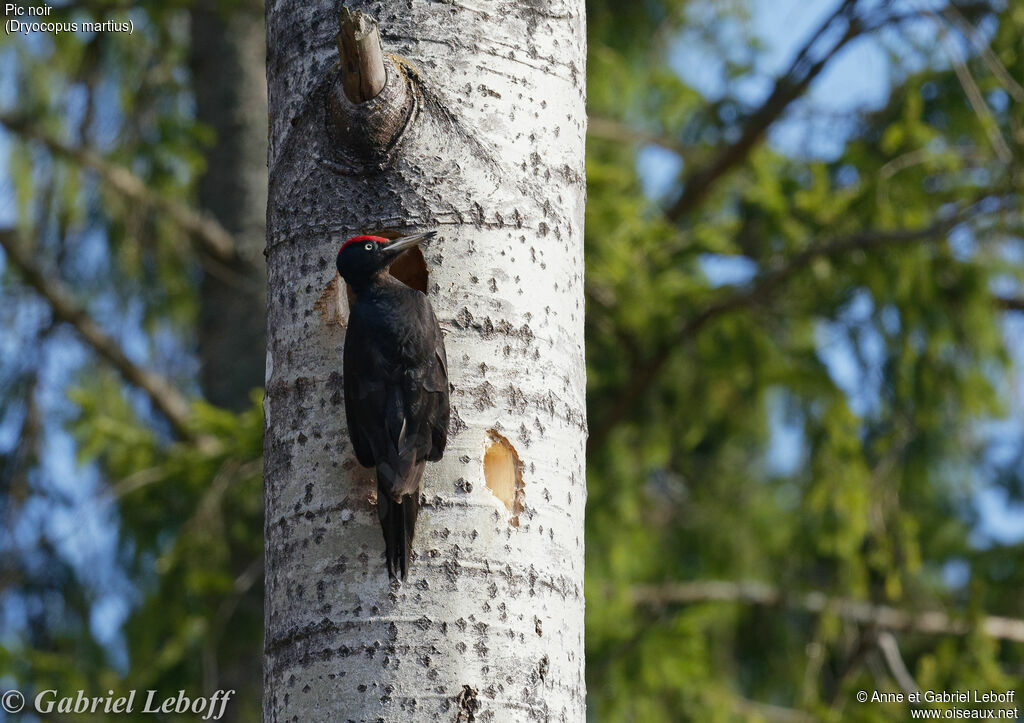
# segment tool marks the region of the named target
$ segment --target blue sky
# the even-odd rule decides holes
[[[853,42],[834,58],[812,85],[805,99],[794,104],[793,112],[770,130],[769,141],[775,149],[791,155],[833,158],[841,151],[845,138],[843,116],[853,111],[880,108],[887,98],[893,72],[890,60],[893,36],[872,35]],[[744,100],[754,105],[768,94],[773,78],[786,69],[810,33],[839,5],[832,0],[753,0],[752,27],[765,46],[757,58],[757,77],[743,83],[740,90]],[[865,384],[851,349],[841,333],[842,323],[822,324],[818,334],[819,352],[838,386],[846,392],[855,411],[864,412],[871,406],[871,384]],[[994,487],[979,491],[976,501],[981,520],[976,540],[979,545],[987,544],[988,539],[1006,543],[1024,540],[1024,506],[1009,504],[1004,490]],[[678,38],[670,58],[674,70],[711,99],[722,93],[723,71],[693,37]],[[683,164],[675,153],[649,145],[638,153],[638,166],[647,194],[658,199],[672,192]],[[771,415],[773,433],[768,465],[780,473],[791,471],[800,463],[803,439],[800,430],[786,423],[780,398]],[[742,284],[750,279],[756,267],[745,259],[707,255],[701,267],[714,284]],[[1021,399],[1015,399],[1013,416],[1004,422],[984,425],[982,432],[994,440],[993,455],[1018,450],[1024,425]],[[1024,320],[1010,317],[1003,323],[1009,346],[1016,354],[1017,386],[1024,389]],[[927,20],[908,28],[911,34],[922,39],[935,31]],[[851,303],[850,317],[862,316],[871,309],[869,298]]]

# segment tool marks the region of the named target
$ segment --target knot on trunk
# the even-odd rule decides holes
[[[336,146],[342,156],[354,163],[382,163],[398,142],[411,119],[415,105],[410,79],[404,69],[405,64],[393,55],[384,54],[376,21],[365,13],[342,8],[339,18],[339,31],[336,38],[340,59],[340,83],[333,84],[328,94],[328,118],[336,136]]]

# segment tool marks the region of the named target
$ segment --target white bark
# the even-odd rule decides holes
[[[267,562],[264,718],[269,721],[584,720],[583,563],[585,380],[583,349],[584,62],[584,0],[355,3],[378,20],[385,51],[405,57],[417,108],[397,145],[371,164],[347,152],[327,113],[329,95],[338,91],[335,3],[270,0],[267,11],[271,186],[268,213],[268,330],[265,467]],[[426,251],[428,292],[447,339],[453,420],[444,460],[428,465],[408,584],[390,586],[383,560],[383,539],[374,508],[373,472],[356,464],[345,427],[341,370],[345,294],[328,291],[341,238],[380,227],[440,231]],[[389,69],[389,83],[402,81],[402,61]],[[485,447],[500,444],[488,457],[489,480],[484,479]]]

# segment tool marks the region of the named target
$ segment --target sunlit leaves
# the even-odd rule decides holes
[[[861,115],[839,156],[825,160],[791,157],[759,144],[680,225],[669,225],[631,172],[633,146],[593,138],[588,153],[588,345],[591,430],[600,429],[606,414],[623,412],[612,402],[667,339],[672,350],[655,381],[591,452],[588,481],[588,595],[608,601],[611,614],[592,604],[588,610],[591,700],[599,718],[644,720],[756,718],[756,708],[736,709],[736,696],[804,709],[823,720],[903,720],[907,710],[849,705],[857,689],[894,686],[864,665],[865,655],[878,656],[869,634],[839,619],[720,604],[667,610],[657,617],[638,607],[629,626],[622,623],[624,591],[637,584],[699,579],[754,579],[793,589],[887,602],[913,609],[961,605],[970,598],[1007,599],[981,583],[970,590],[946,587],[945,569],[973,558],[974,496],[984,480],[985,436],[978,433],[981,421],[1005,416],[1010,356],[994,295],[994,279],[1019,289],[1021,229],[1014,174],[997,156],[954,71],[935,54],[927,67],[894,68],[892,94],[885,108]],[[635,40],[648,20],[609,36],[611,6],[600,9],[590,56],[609,72],[591,75],[592,113],[609,114],[693,147],[683,173],[701,165],[703,143],[727,144],[734,113],[714,114],[682,81],[632,69],[657,47]],[[952,209],[989,193],[1008,205],[983,204],[971,221],[917,242],[874,245],[814,258],[780,285],[686,335],[687,322],[745,283],[755,283],[813,247],[875,231],[924,228]],[[977,637],[951,641],[913,637],[900,642],[921,687],[1014,686],[999,663],[1020,659]],[[1024,22],[1006,11],[992,41],[993,51],[1021,82],[1012,28]],[[999,83],[976,57],[969,62],[983,92],[996,91]],[[1009,138],[1022,104],[1013,102],[993,115]],[[782,431],[792,468],[770,467]],[[786,400],[785,430],[773,429],[772,400]],[[724,630],[751,635],[758,635],[730,648],[717,635]],[[683,695],[692,681],[701,681],[703,696]],[[728,268],[742,269],[741,281],[722,281]],[[701,254],[714,254],[715,266],[698,263]]]

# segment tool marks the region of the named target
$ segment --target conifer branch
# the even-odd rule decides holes
[[[234,238],[217,220],[182,203],[172,199],[148,187],[145,182],[125,167],[112,163],[94,151],[69,145],[36,127],[29,119],[8,113],[0,113],[0,125],[23,138],[40,142],[52,153],[96,172],[104,183],[128,199],[164,214],[190,236],[203,252],[222,264],[232,265],[238,262],[239,258]]]
[[[208,442],[213,440],[198,440],[190,425],[191,404],[167,379],[153,371],[142,368],[130,360],[116,340],[107,334],[91,316],[74,299],[71,293],[60,280],[46,275],[22,249],[15,229],[0,229],[0,246],[5,250],[8,263],[17,269],[23,279],[47,302],[55,319],[70,324],[88,345],[116,368],[126,381],[144,391],[158,410],[166,417],[177,434],[187,440]]]
[[[780,607],[815,614],[829,614],[850,622],[893,632],[907,632],[931,635],[962,636],[979,631],[991,638],[1024,644],[1024,620],[998,616],[985,616],[973,621],[966,618],[961,618],[943,610],[913,611],[887,605],[840,597],[832,597],[820,592],[789,593],[771,585],[755,582],[700,580],[653,586],[635,586],[632,591],[633,600],[638,605],[656,608],[714,602]]]
[[[732,312],[762,304],[772,297],[782,285],[817,259],[834,257],[853,252],[864,252],[945,238],[945,234],[957,225],[975,217],[986,198],[997,197],[996,192],[986,192],[985,197],[949,213],[943,214],[929,225],[916,229],[870,230],[811,245],[787,259],[780,265],[761,273],[746,286],[725,295],[684,321],[676,333],[658,347],[647,361],[637,364],[630,376],[630,382],[621,389],[609,406],[594,417],[600,420],[592,429],[588,443],[588,451],[602,446],[613,428],[621,422],[657,381],[674,352],[711,322]],[[1003,300],[1003,308],[1009,308],[1013,300]]]

